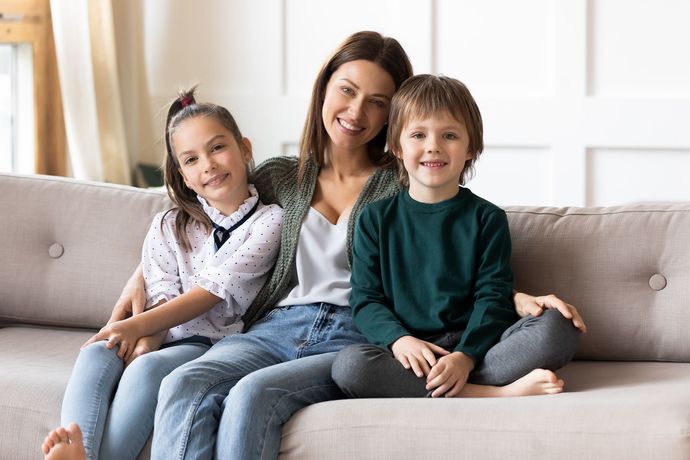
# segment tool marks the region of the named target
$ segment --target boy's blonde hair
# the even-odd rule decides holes
[[[409,178],[402,161],[400,138],[402,131],[409,121],[413,119],[425,119],[443,112],[448,112],[457,120],[465,125],[469,138],[469,152],[472,158],[467,160],[459,179],[459,184],[464,185],[467,180],[472,177],[474,170],[473,165],[483,150],[483,124],[480,111],[473,97],[468,89],[463,83],[456,79],[440,75],[420,74],[407,79],[400,87],[392,99],[387,138],[388,147],[395,155],[398,160],[401,183],[405,186],[409,186]]]

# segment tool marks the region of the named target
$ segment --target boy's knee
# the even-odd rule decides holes
[[[575,353],[580,340],[581,332],[573,325],[572,320],[564,317],[558,310],[552,309],[548,309],[541,315],[541,319],[544,323],[544,330],[542,336],[543,343],[542,346],[551,350],[558,351],[555,366],[561,367],[571,360]]]
[[[360,387],[371,381],[375,365],[372,357],[381,353],[382,349],[374,345],[366,344],[358,344],[346,347],[337,354],[332,367],[331,373],[334,381],[345,395],[351,398],[356,397],[361,394]]]

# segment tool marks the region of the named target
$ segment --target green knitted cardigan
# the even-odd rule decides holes
[[[243,317],[246,329],[263,316],[287,295],[295,267],[294,263],[301,225],[311,204],[320,167],[312,160],[306,161],[303,182],[298,185],[298,158],[289,156],[270,158],[257,167],[252,173],[251,181],[256,187],[263,204],[277,204],[284,208],[284,217],[281,236],[281,245],[276,263],[267,281]],[[363,207],[368,203],[392,196],[400,191],[397,168],[393,166],[388,168],[379,168],[370,177],[352,209],[348,224],[347,237],[348,267],[351,266],[352,256],[351,252],[353,235],[356,219]]]

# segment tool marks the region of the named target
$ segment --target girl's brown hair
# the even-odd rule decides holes
[[[163,166],[164,182],[169,196],[175,207],[168,212],[177,209],[174,231],[175,237],[186,251],[191,250],[191,246],[187,233],[188,225],[200,225],[209,234],[212,228],[212,221],[205,212],[194,191],[186,186],[184,179],[179,171],[180,164],[174,152],[172,138],[176,130],[183,121],[199,116],[210,117],[217,121],[230,132],[241,149],[245,148],[242,142],[243,137],[235,120],[226,108],[215,104],[207,103],[197,103],[194,97],[196,87],[180,92],[178,96],[171,104],[167,115],[165,133],[166,154]]]
[[[396,89],[400,87],[403,82],[412,75],[412,66],[406,53],[397,40],[371,31],[362,31],[349,36],[335,51],[322,67],[314,84],[308,112],[301,138],[299,150],[300,177],[302,177],[306,161],[311,158],[320,166],[324,165],[328,135],[322,120],[322,111],[327,85],[332,75],[343,64],[357,60],[364,60],[372,62],[378,65],[392,77]],[[369,157],[373,164],[379,166],[385,166],[391,164],[396,159],[385,150],[386,138],[386,130],[382,129],[368,144],[368,151]]]
[[[420,74],[409,79],[401,86],[392,99],[389,119],[388,142],[390,150],[394,152],[399,164],[401,183],[405,186],[409,186],[409,178],[402,161],[400,138],[402,130],[411,119],[425,119],[431,117],[435,114],[446,112],[451,114],[454,118],[465,125],[469,138],[468,150],[472,156],[466,163],[458,181],[462,185],[473,176],[475,162],[483,150],[483,124],[480,111],[473,97],[467,87],[460,81],[451,77]]]

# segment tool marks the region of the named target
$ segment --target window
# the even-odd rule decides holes
[[[49,0],[0,0],[0,172],[39,173],[61,175],[66,175],[66,147],[60,90],[53,42]]]

